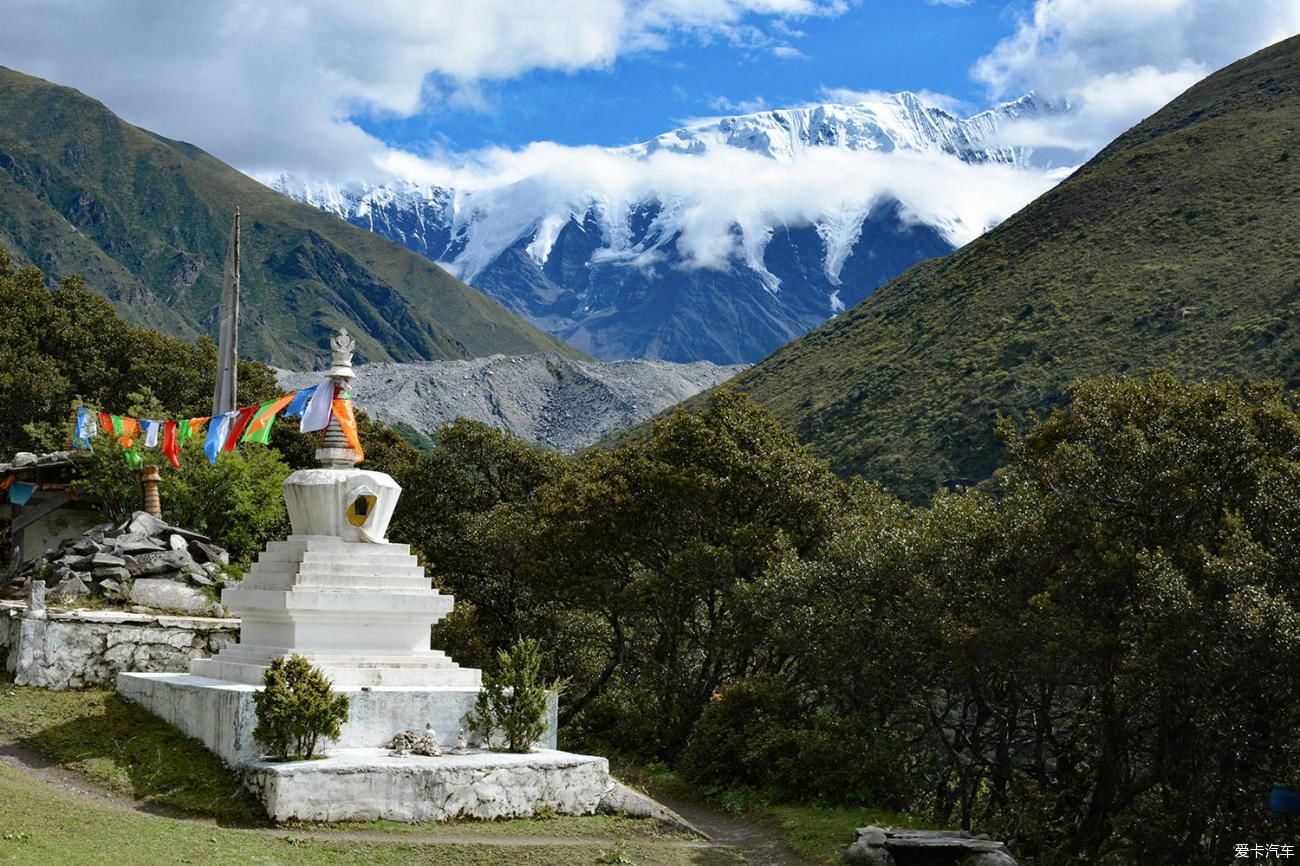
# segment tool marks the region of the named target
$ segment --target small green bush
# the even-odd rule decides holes
[[[495,743],[501,743],[499,750],[517,753],[527,753],[546,730],[547,687],[540,679],[542,657],[539,643],[532,638],[518,640],[509,651],[498,652],[498,671],[494,674],[485,672],[483,689],[478,694],[475,710],[470,719],[470,726],[489,748],[496,748]],[[551,685],[558,690],[558,684]]]
[[[253,734],[255,740],[267,748],[270,753],[281,759],[296,757],[312,759],[321,738],[338,739],[342,722],[348,719],[349,703],[348,697],[333,693],[331,681],[306,659],[296,654],[288,658],[274,660],[264,676],[264,690],[254,694],[257,724]]]

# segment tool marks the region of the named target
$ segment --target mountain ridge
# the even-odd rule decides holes
[[[985,235],[947,257],[915,266],[852,309],[776,352],[734,380],[843,475],[866,475],[919,500],[943,484],[972,483],[988,477],[1002,461],[992,429],[998,412],[1020,419],[1061,406],[1070,381],[1110,373],[1142,374],[1163,368],[1185,377],[1280,378],[1293,387],[1300,385],[1300,275],[1300,210],[1293,205],[1300,188],[1300,37],[1291,37],[1212,74],[1110,144],[1072,175]]]
[[[357,338],[359,357],[376,360],[466,357],[497,352],[553,351],[581,355],[539,331],[421,257],[315,209],[290,202],[198,148],[125,123],[100,102],[74,90],[0,66],[0,240],[20,263],[36,264],[52,282],[79,273],[91,288],[106,295],[127,318],[189,340],[213,329],[235,205],[244,213],[241,353],[263,360],[307,365],[327,355],[329,334],[344,326]]]

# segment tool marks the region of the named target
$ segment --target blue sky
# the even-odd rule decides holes
[[[1064,149],[1081,159],[1213,70],[1300,30],[1300,0],[847,0],[365,0],[227,0],[221,3],[159,3],[155,0],[0,0],[5,6],[0,36],[0,64],[82,89],[134,124],[193,143],[255,176],[282,170],[323,179],[383,179],[401,171],[500,162],[502,151],[524,155],[506,174],[517,176],[544,155],[532,143],[569,147],[627,144],[665,132],[687,118],[824,101],[827,90],[934,91],[974,111],[1034,89],[1075,106],[1072,115],[1029,129],[1023,145]]]
[[[986,85],[971,78],[971,66],[1012,30],[1026,3],[975,2],[963,5],[932,4],[917,0],[877,0],[852,8],[839,17],[814,16],[773,23],[751,13],[745,23],[755,31],[747,41],[685,33],[666,50],[644,50],[623,55],[608,67],[573,71],[533,70],[511,79],[479,82],[468,95],[455,80],[437,74],[429,76],[430,109],[407,118],[376,119],[360,113],[352,118],[361,128],[396,147],[419,149],[427,141],[459,152],[494,145],[516,147],[544,139],[567,145],[621,145],[643,140],[675,127],[684,119],[826,100],[825,90],[929,90],[957,98],[965,110],[978,110],[990,104]]]

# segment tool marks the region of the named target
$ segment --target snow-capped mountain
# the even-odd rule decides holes
[[[829,104],[710,119],[623,148],[562,148],[550,145],[504,157],[455,187],[398,180],[380,185],[319,182],[284,175],[263,179],[280,192],[339,215],[429,257],[545,329],[601,359],[639,358],[726,363],[751,363],[838,313],[921,259],[945,254],[1004,218],[1051,184],[1043,173],[1028,167],[1028,152],[999,140],[1007,124],[1057,110],[1030,95],[963,119],[905,92],[872,102],[853,105]]]
[[[722,118],[673,130],[644,143],[625,148],[626,153],[647,154],[660,150],[694,155],[722,146],[752,151],[779,160],[792,160],[813,147],[839,147],[847,150],[941,152],[975,163],[984,162],[1020,164],[1027,154],[1022,150],[990,143],[1005,120],[1039,115],[1045,107],[1033,93],[962,120],[942,108],[925,104],[917,95],[904,91],[881,101],[851,105],[825,104]]]

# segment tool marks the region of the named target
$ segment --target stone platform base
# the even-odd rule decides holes
[[[260,796],[272,820],[335,821],[351,820],[438,821],[466,818],[487,820],[530,816],[546,810],[572,815],[593,814],[616,787],[604,758],[544,750],[525,755],[475,751],[461,756],[424,757],[413,755],[398,758],[380,749],[332,749],[325,759],[284,763],[254,762],[244,765],[245,784]]]
[[[261,754],[251,735],[257,724],[252,696],[260,687],[186,674],[124,673],[117,676],[117,691],[123,698],[138,704],[197,739],[233,767],[260,758]],[[444,750],[454,745],[461,727],[465,727],[479,688],[343,687],[334,690],[350,698],[349,720],[342,727],[340,740],[330,745],[333,750],[381,749],[398,732],[407,728],[422,733],[426,724],[432,724]],[[557,703],[552,695],[548,716],[548,727],[539,744],[552,749],[556,746]]]

